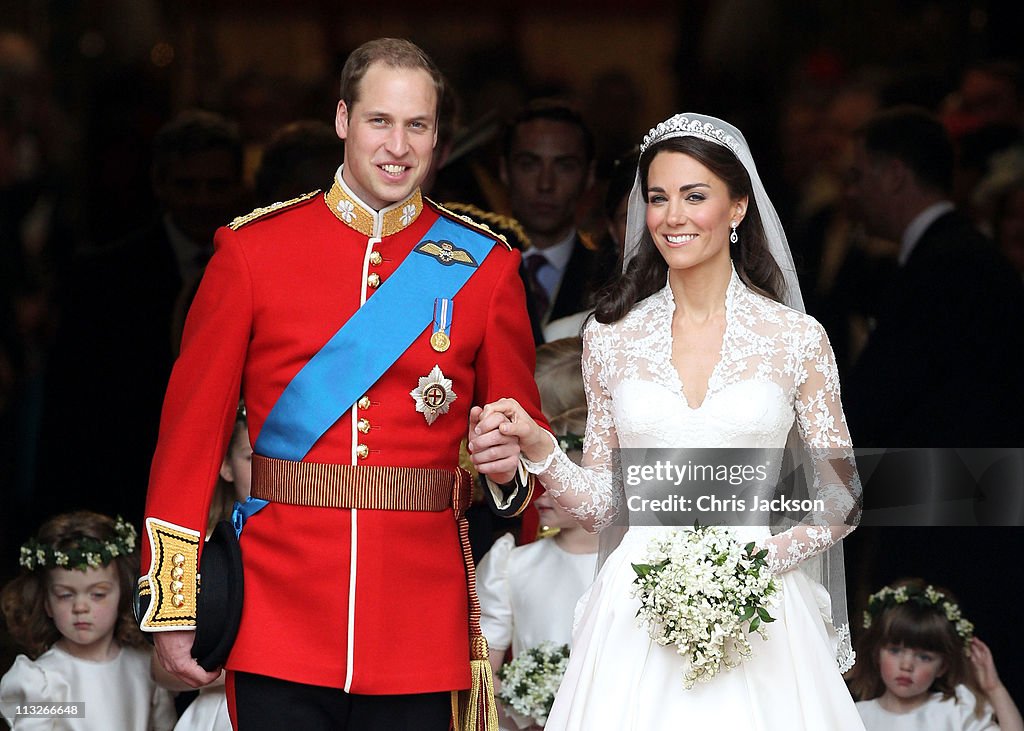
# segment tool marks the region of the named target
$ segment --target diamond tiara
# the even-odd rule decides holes
[[[682,136],[695,136],[728,147],[739,157],[741,147],[738,138],[709,122],[703,122],[697,119],[691,119],[683,114],[678,114],[652,128],[644,138],[640,146],[640,155],[653,144],[667,138]]]

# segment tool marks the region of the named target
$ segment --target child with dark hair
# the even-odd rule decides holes
[[[1024,727],[1020,713],[999,677],[989,648],[973,634],[973,625],[963,617],[955,597],[948,590],[930,585],[919,579],[909,579],[889,585],[871,596],[865,618],[865,630],[858,640],[857,662],[847,679],[851,689],[860,700],[857,705],[867,731],[931,731],[935,729],[1021,731]]]
[[[37,536],[21,546],[21,574],[6,585],[0,594],[0,604],[11,636],[26,649],[0,681],[0,707],[14,729],[42,728],[75,731],[164,731],[173,728],[176,719],[169,693],[156,685],[150,673],[150,653],[134,621],[131,608],[132,586],[138,573],[135,527],[94,512],[80,511],[53,517],[39,529]],[[31,717],[35,704],[43,705],[46,718]]]
[[[236,413],[236,418],[227,450],[222,461],[208,516],[207,537],[211,536],[217,524],[225,520],[232,521],[235,503],[244,503],[249,498],[251,483],[251,464],[253,452],[250,441],[247,423],[247,413],[244,402],[240,400]],[[199,689],[199,693],[182,712],[173,731],[231,731],[225,684],[225,674],[223,670],[215,681]],[[152,665],[152,671],[158,683],[172,691],[191,691],[192,688],[165,670],[154,654]]]
[[[499,538],[477,568],[477,590],[481,607],[481,627],[488,641],[496,691],[502,686],[499,675],[507,652],[514,657],[548,642],[558,645],[570,645],[575,606],[592,582],[596,567],[599,536],[588,532],[549,495],[543,494],[535,500],[545,539],[516,547],[511,533]],[[559,440],[571,457],[581,459],[582,439],[587,417],[586,399],[581,372],[582,345],[579,338],[566,338],[541,345],[537,350],[536,376],[543,411]],[[522,729],[528,731],[540,728],[537,719],[520,714],[503,704],[500,713],[502,730]]]

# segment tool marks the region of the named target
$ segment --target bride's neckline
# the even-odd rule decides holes
[[[731,273],[725,296],[724,312],[725,324],[715,363],[710,372],[703,390],[703,396],[700,402],[695,406],[691,404],[684,381],[673,359],[674,346],[673,321],[676,305],[671,286],[668,282],[660,294],[664,299],[666,317],[664,322],[659,323],[659,327],[667,328],[668,362],[667,374],[673,388],[680,397],[687,408],[692,411],[699,411],[705,405],[715,389],[725,356],[726,347],[729,340],[732,320],[731,315],[736,295],[744,286],[734,267],[731,267]],[[692,393],[700,392],[691,388]]]

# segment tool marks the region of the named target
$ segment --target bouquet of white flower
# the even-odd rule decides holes
[[[697,525],[693,530],[677,530],[651,540],[646,564],[632,564],[637,576],[633,593],[642,602],[637,617],[655,642],[664,646],[675,644],[678,654],[689,661],[683,680],[684,688],[691,689],[696,681],[706,682],[712,679],[722,667],[733,668],[753,653],[747,635],[756,631],[767,640],[765,624],[774,621],[768,610],[778,589],[765,561],[767,550],[757,550],[753,542],[741,546],[729,528]]]
[[[547,641],[516,656],[499,670],[501,685],[498,695],[499,699],[517,713],[530,717],[540,726],[544,726],[554,701],[554,697],[566,668],[569,652],[569,645],[560,645]]]

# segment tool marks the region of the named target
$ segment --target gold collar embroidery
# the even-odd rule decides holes
[[[330,189],[325,195],[325,200],[332,214],[348,226],[368,237],[381,238],[392,235],[411,225],[418,217],[423,208],[422,197],[418,187],[404,200],[377,211],[369,207],[351,192],[341,179],[339,171]]]

